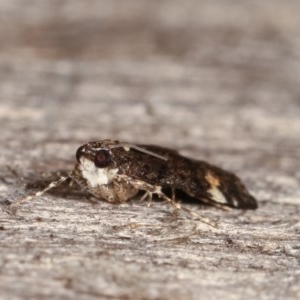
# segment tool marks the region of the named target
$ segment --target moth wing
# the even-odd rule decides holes
[[[208,185],[207,192],[207,198],[209,202],[218,204],[235,208],[244,209],[257,209],[257,202],[255,198],[250,194],[244,185],[239,178],[235,175],[229,172],[223,170],[219,168],[211,166],[212,167],[208,168],[204,176],[204,181],[205,179]]]
[[[257,209],[257,204],[256,199],[250,194],[240,179],[232,173],[209,164],[203,161],[199,161],[186,158],[182,156],[175,150],[153,145],[138,145],[141,147],[163,156],[168,157],[168,165],[169,171],[172,176],[176,174],[176,179],[173,186],[170,186],[171,189],[177,189],[181,190],[188,195],[210,205],[221,207],[230,207],[242,209]]]
[[[257,209],[257,204],[256,199],[251,195],[238,177],[232,173],[229,172],[201,161],[195,161],[195,170],[197,182],[193,181],[192,184],[188,184],[182,190],[190,196],[197,199],[206,204],[219,207],[229,207],[243,209]]]

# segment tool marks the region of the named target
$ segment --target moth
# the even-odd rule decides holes
[[[97,198],[114,204],[126,202],[137,195],[140,191],[144,192],[143,199],[147,198],[151,200],[153,195],[174,204],[176,208],[181,208],[178,197],[182,200],[188,198],[203,204],[212,205],[218,207],[227,207],[245,209],[257,209],[257,201],[248,191],[239,178],[232,173],[206,162],[185,157],[174,150],[154,145],[136,145],[115,140],[106,139],[99,141],[88,142],[77,149],[76,156],[77,162],[74,169],[65,176],[60,177],[57,181],[52,182],[44,189],[13,203],[12,206],[16,206],[20,203],[42,195],[49,190],[59,185],[68,179],[75,181],[81,188]]]

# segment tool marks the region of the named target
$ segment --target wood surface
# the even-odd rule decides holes
[[[149,207],[138,198],[122,205],[113,205],[103,202],[96,203],[70,188],[61,193],[48,194],[24,204],[14,217],[0,210],[0,299],[271,299],[300,299],[300,17],[300,2],[275,0],[215,1],[152,1],[140,0],[118,1],[105,0],[25,1],[0,0],[0,201],[13,201],[36,190],[34,183],[53,178],[53,172],[71,170],[74,166],[76,148],[90,140],[112,138],[137,143],[151,143],[173,148],[188,156],[208,161],[238,174],[258,200],[259,208],[253,211],[227,211],[191,204],[186,207],[219,223],[218,230],[204,224],[182,211],[175,213],[170,205],[155,200]]]

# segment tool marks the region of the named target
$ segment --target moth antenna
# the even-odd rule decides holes
[[[52,181],[49,185],[42,190],[39,191],[31,195],[26,196],[12,203],[8,206],[8,210],[13,214],[15,214],[20,204],[27,202],[37,197],[39,197],[46,193],[48,191],[60,185],[67,180],[67,179],[72,178],[72,172],[69,172],[67,175],[59,177],[56,181]]]
[[[143,153],[153,156],[166,161],[168,160],[167,158],[158,154],[154,152],[143,148],[135,145],[133,144],[124,143],[111,147],[114,148],[122,147],[125,148],[129,148],[128,151],[131,147],[132,148]]]

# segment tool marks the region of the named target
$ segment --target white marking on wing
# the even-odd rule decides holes
[[[208,191],[212,197],[213,200],[219,203],[223,203],[226,204],[227,202],[227,201],[224,195],[217,187],[214,187],[208,190]]]

